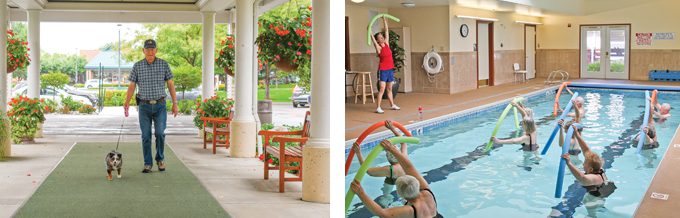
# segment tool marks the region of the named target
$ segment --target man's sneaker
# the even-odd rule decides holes
[[[150,173],[151,171],[152,166],[150,165],[145,165],[143,171],[142,169],[142,173]]]
[[[394,105],[392,105],[391,109],[394,110],[400,110],[400,106],[399,108],[396,104]]]
[[[165,171],[165,165],[163,161],[159,161],[157,162],[158,170],[161,171]]]
[[[379,106],[376,111],[376,113],[381,114],[385,113],[384,112]]]

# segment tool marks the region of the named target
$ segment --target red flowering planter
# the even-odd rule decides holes
[[[276,68],[282,71],[289,72],[291,72],[297,70],[298,66],[297,64],[293,64],[291,63],[292,61],[284,57],[283,57],[277,62],[275,62],[275,64]]]
[[[12,30],[7,30],[7,61],[6,59],[7,65],[7,73],[11,73],[19,68],[25,67],[29,65],[30,60],[28,52],[31,50],[27,47],[28,43],[14,34]]]

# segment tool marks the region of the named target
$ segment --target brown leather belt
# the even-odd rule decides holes
[[[137,98],[136,99],[136,100],[138,104],[140,103],[144,103],[154,105],[158,103],[163,102],[165,101],[165,97],[163,97],[157,100],[145,100]]]

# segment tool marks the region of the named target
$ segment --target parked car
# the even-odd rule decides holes
[[[50,88],[45,88],[47,89],[41,89],[40,92],[40,98],[43,99],[48,99],[53,100],[61,105],[62,96],[66,97],[69,96],[74,100],[77,101],[94,106],[95,106],[94,102],[91,101],[86,97],[70,94],[63,90]],[[12,94],[13,96],[22,95],[27,95],[27,91],[28,87],[18,88],[15,93],[14,91]]]
[[[296,109],[299,106],[309,106],[311,103],[311,95],[308,93],[303,93],[292,99],[293,105]]]
[[[70,94],[84,97],[88,98],[94,105],[96,105],[98,101],[98,99],[95,94],[90,92],[78,90],[78,89],[74,87],[69,85],[65,85],[63,90]]]
[[[99,86],[99,80],[97,79],[90,79],[89,81],[88,79],[84,85],[84,87],[89,89],[90,88],[98,88]]]

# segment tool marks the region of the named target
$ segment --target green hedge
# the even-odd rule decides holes
[[[104,105],[105,106],[123,106],[126,97],[127,91],[125,90],[106,90],[105,94]],[[131,100],[130,105],[136,105],[136,101],[134,97],[132,97]]]
[[[616,62],[611,64],[610,69],[611,72],[623,72],[625,71],[625,67],[624,63],[623,63]],[[601,67],[601,65],[599,61],[597,62],[595,62],[588,64],[588,72],[599,72]]]

